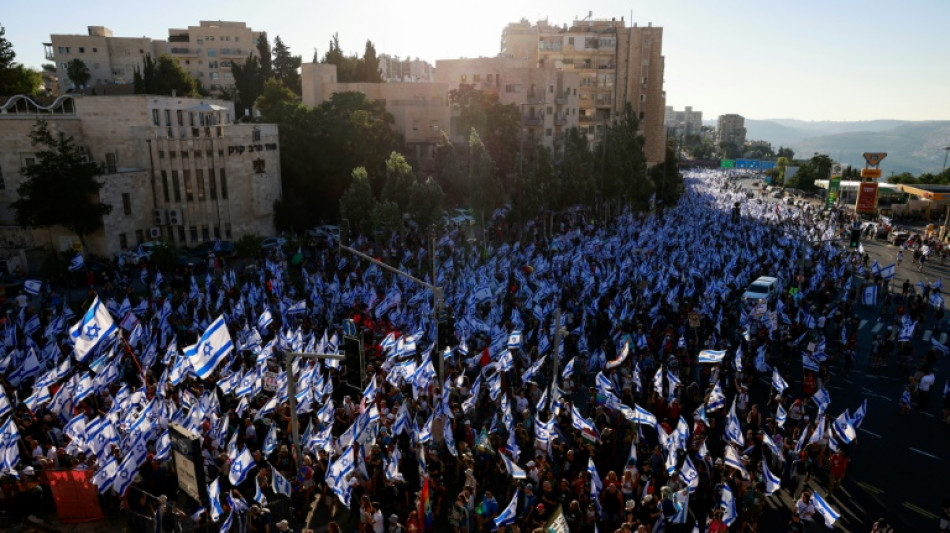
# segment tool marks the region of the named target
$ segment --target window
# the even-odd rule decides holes
[[[171,126],[172,124],[171,119],[171,115],[170,110],[166,109],[165,112],[165,122],[166,126]]]
[[[574,43],[575,39],[574,37],[569,37],[568,39],[568,43],[570,46],[574,46],[575,42]]]
[[[176,151],[169,151],[169,155],[171,159],[176,159],[178,154],[178,152]]]
[[[466,83],[467,81],[467,75],[465,74],[461,74],[460,77],[460,82],[462,83]]]
[[[168,228],[167,236],[170,243],[174,244],[175,242],[175,235],[174,228]]]
[[[28,157],[24,159],[24,166],[26,167],[30,167],[34,165],[35,165],[35,158],[29,157]]]
[[[220,172],[221,188],[220,186],[221,194],[221,198],[226,200],[228,197],[228,191],[226,173],[224,168],[220,168]]]
[[[199,158],[201,158],[203,155],[201,151],[199,150],[194,150],[194,152],[193,154],[196,159]]]
[[[198,201],[202,202],[205,201],[204,180],[204,173],[203,169],[196,169],[196,182]]]
[[[215,80],[219,79],[219,74],[216,72],[211,72],[210,75],[211,79]]]
[[[184,159],[188,159],[189,157],[189,152],[185,150],[181,151],[181,158]]]
[[[98,51],[97,47],[93,47],[92,49],[93,53],[97,53]]]
[[[217,200],[217,187],[213,169],[210,169],[208,175],[209,179],[208,180],[210,199],[213,200]]]
[[[646,102],[647,96],[646,94],[640,94],[640,102],[642,103]]]
[[[178,176],[178,171],[172,170],[172,178],[174,198],[174,202],[181,202],[181,197],[179,181]]]
[[[135,229],[136,243],[141,245],[144,241],[144,234],[142,230],[141,229],[137,229],[136,231]]]
[[[120,248],[124,250],[128,248],[128,246],[127,237],[125,233],[121,233],[120,235],[119,233],[119,240]]]
[[[481,75],[479,74],[474,74],[473,77],[473,82],[480,82],[481,80]]]
[[[553,94],[554,92],[554,87],[553,85],[549,85],[549,94]]]
[[[549,137],[552,136],[552,132],[553,133],[551,128],[547,128],[545,132],[545,135]]]
[[[123,209],[124,215],[128,216],[132,214],[131,198],[129,193],[122,193],[122,199]]]
[[[152,115],[153,125],[158,126],[160,126],[160,117],[159,110],[155,109],[152,110]]]
[[[225,238],[227,239],[231,239],[232,237],[231,225],[230,222],[226,222],[225,225]]]
[[[419,127],[419,121],[417,120],[413,120],[412,123],[412,131],[418,131]]]
[[[115,153],[105,153],[105,167],[106,172],[110,174],[114,174],[117,172],[117,168],[116,157]]]
[[[218,156],[220,157],[224,157],[224,150],[222,149],[218,149]]]
[[[177,110],[176,113],[178,126],[183,126],[184,122],[183,121],[183,111],[181,110]]]
[[[60,54],[67,54],[71,53],[71,47],[65,47],[61,46],[57,48]]]
[[[178,236],[178,241],[183,244],[186,243],[186,235],[184,226],[179,226],[177,230]]]
[[[166,171],[162,170],[161,173],[162,182],[164,198],[165,204],[170,203],[169,190],[168,179]]]
[[[190,226],[189,231],[191,239],[193,243],[198,241],[198,230],[197,226]]]
[[[163,150],[159,150],[158,153],[158,158],[160,159],[164,159],[165,157],[165,151]]]
[[[85,51],[84,47],[79,47],[78,49],[79,53],[84,53]]]
[[[206,157],[208,158],[212,158],[213,156],[213,150],[211,149],[207,149],[205,153]]]
[[[259,128],[255,127],[252,131],[252,141],[255,142],[260,142],[261,138],[261,133]]]
[[[5,182],[3,178],[2,169],[0,169],[0,190],[5,190]]]
[[[207,57],[217,57],[217,49],[212,48],[208,48],[207,50],[206,48],[206,53]]]
[[[68,63],[61,63],[60,65],[62,69],[68,69]]]
[[[210,235],[209,226],[207,225],[203,225],[202,228],[202,241],[206,242],[210,240]]]
[[[215,240],[221,239],[221,233],[220,226],[216,224],[213,227],[214,238],[217,239]]]
[[[185,169],[187,170],[183,170],[183,177],[184,185],[186,196],[186,201],[190,202],[194,201],[194,193],[192,185],[191,178],[190,170]]]
[[[488,83],[492,83],[493,81],[493,74],[487,74],[486,79],[486,80]]]
[[[521,85],[517,84],[509,84],[505,86],[505,91],[508,93],[517,93],[521,92]]]

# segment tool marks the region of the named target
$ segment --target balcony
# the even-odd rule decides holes
[[[556,126],[562,126],[566,124],[567,120],[565,115],[561,114],[556,114],[554,120],[555,127]]]
[[[568,102],[568,96],[564,95],[559,95],[555,97],[555,104],[558,105],[566,105]]]
[[[43,43],[44,49],[45,60],[55,61],[54,49],[53,48],[52,43]]]
[[[522,119],[523,125],[531,127],[538,127],[543,126],[544,120],[543,116],[537,116],[525,115]]]
[[[527,96],[527,105],[542,105],[546,103],[545,96],[543,93],[535,93],[529,92]]]

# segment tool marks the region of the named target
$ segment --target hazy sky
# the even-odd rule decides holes
[[[37,68],[44,62],[42,42],[48,41],[50,33],[85,34],[87,25],[106,25],[118,36],[145,36],[167,40],[168,29],[197,25],[199,20],[240,20],[272,37],[278,35],[308,62],[315,47],[322,56],[333,33],[338,32],[344,52],[361,54],[366,40],[371,38],[379,52],[425,59],[492,56],[499,52],[501,31],[508,21],[548,19],[552,24],[565,24],[593,13],[594,18],[615,18],[664,27],[665,83],[668,104],[680,109],[689,104],[709,118],[726,113],[738,113],[750,118],[796,118],[806,120],[865,120],[882,118],[916,120],[950,120],[950,41],[945,34],[950,21],[950,0],[910,0],[898,3],[879,0],[801,0],[785,3],[744,0],[650,0],[635,2],[592,0],[581,2],[479,0],[470,2],[407,0],[330,1],[171,0],[143,3],[133,0],[89,0],[85,2],[51,0],[41,3],[8,1],[0,18],[20,62]]]

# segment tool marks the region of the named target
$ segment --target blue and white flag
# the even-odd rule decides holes
[[[25,280],[24,283],[24,291],[29,294],[35,296],[40,294],[42,287],[42,281],[38,280]]]
[[[259,330],[265,330],[273,321],[273,317],[269,307],[265,307],[258,319],[257,326]]]
[[[78,254],[72,258],[68,267],[69,272],[75,272],[81,270],[84,266],[84,260],[82,255]]]
[[[522,345],[522,332],[517,330],[512,332],[509,336],[507,344],[509,350],[516,349],[521,349]]]
[[[245,479],[247,475],[256,465],[256,464],[248,448],[245,448],[241,454],[232,462],[229,472],[229,480],[233,486],[240,485]]]
[[[912,322],[905,316],[904,321],[899,337],[899,342],[908,342],[911,340],[915,327],[916,329],[917,321]]]
[[[697,362],[701,364],[705,363],[716,364],[721,363],[726,353],[726,350],[701,350],[698,356]]]
[[[131,484],[140,467],[145,461],[147,454],[144,439],[140,439],[137,444],[135,444],[119,466],[113,480],[112,489],[121,496],[124,496],[126,491]]]
[[[779,427],[784,427],[784,423],[786,422],[787,418],[787,412],[782,405],[778,405],[776,413],[775,421]]]
[[[96,297],[82,319],[70,328],[70,336],[74,343],[74,350],[77,361],[83,362],[102,340],[110,337],[115,333],[116,329],[114,322],[105,305]]]
[[[888,280],[893,279],[896,273],[896,264],[892,264],[888,266],[881,269],[879,273],[883,279]]]
[[[723,392],[719,381],[717,381],[709,395],[705,405],[709,411],[714,411],[725,407],[726,398]]]
[[[511,525],[515,523],[520,492],[520,488],[516,490],[516,491],[510,503],[494,520],[495,528]]]
[[[689,493],[695,492],[699,485],[699,474],[688,455],[680,469],[680,477],[686,482]]]
[[[724,436],[726,440],[735,444],[740,447],[744,447],[744,439],[743,432],[736,413],[736,401],[734,401],[727,416],[726,424],[724,430]]]
[[[233,348],[233,343],[223,316],[219,316],[216,320],[209,325],[199,340],[193,351],[189,352],[186,348],[186,354],[195,374],[202,379],[206,379],[214,371],[215,367],[229,355]]]
[[[217,522],[223,512],[223,507],[220,500],[220,489],[219,480],[217,477],[212,483],[208,485],[208,495],[210,506],[209,513],[213,522]]]
[[[278,444],[277,431],[277,423],[272,423],[265,439],[262,449],[262,453],[264,457],[270,456],[276,449]]]
[[[644,424],[651,427],[655,427],[657,423],[657,418],[649,411],[635,403],[633,410],[634,416],[628,420],[633,423]]]
[[[538,372],[543,365],[546,359],[546,355],[541,357],[536,361],[523,373],[521,377],[523,383],[527,382]]]
[[[723,484],[719,504],[723,510],[722,519],[727,526],[731,526],[737,518],[737,511],[734,496],[731,489],[728,484]]]
[[[866,416],[867,404],[867,399],[865,399],[860,407],[856,409],[854,413],[851,417],[850,422],[853,428],[857,429],[862,425],[863,421]]]
[[[828,406],[831,402],[830,396],[826,389],[821,388],[816,391],[812,397],[812,401],[813,400],[820,410],[826,410]]]
[[[513,479],[526,479],[527,475],[525,471],[504,453],[498,455],[500,455],[509,473]]]
[[[945,345],[941,343],[933,337],[931,337],[931,343],[933,348],[937,350],[940,354],[945,356],[950,355],[950,348]]]
[[[283,495],[290,499],[292,488],[290,482],[275,469],[271,470],[273,476],[272,483],[272,487],[275,493]]]
[[[857,436],[855,429],[852,425],[850,416],[847,409],[833,422],[832,429],[835,436],[839,441],[850,444]]]
[[[836,511],[815,491],[812,495],[812,500],[816,511],[824,518],[825,524],[828,528],[833,527],[834,523],[840,518],[840,514]]]
[[[572,424],[574,428],[581,432],[582,436],[590,440],[598,442],[600,441],[600,436],[594,424],[582,416],[577,409],[576,406],[572,406]]]
[[[877,285],[870,285],[864,288],[862,299],[862,303],[867,306],[872,306],[876,305],[877,301],[878,289]]]
[[[565,380],[574,373],[574,368],[576,357],[574,357],[566,364],[562,372],[561,377]]]
[[[780,374],[777,369],[773,369],[772,382],[772,387],[779,393],[777,394],[782,394],[788,387],[787,383]]]
[[[781,479],[773,474],[768,468],[767,461],[762,461],[763,476],[766,486],[766,494],[771,495],[781,489]]]

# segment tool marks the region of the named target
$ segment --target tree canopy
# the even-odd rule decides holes
[[[320,63],[337,65],[337,80],[342,83],[359,82],[379,83],[383,81],[379,69],[379,62],[374,44],[368,39],[365,45],[364,52],[362,59],[355,54],[346,55],[340,47],[338,34],[334,34],[330,41],[328,49]]]
[[[297,95],[301,95],[301,79],[298,70],[302,63],[302,57],[298,55],[292,55],[288,46],[284,44],[279,35],[274,40],[272,67],[273,71],[273,76],[285,86]]]
[[[177,60],[166,54],[159,57],[157,61],[153,60],[150,55],[146,53],[142,68],[134,70],[133,81],[135,94],[172,95],[173,91],[177,96],[201,96],[200,84],[181,66]]]
[[[5,96],[20,94],[34,95],[42,88],[42,76],[40,72],[26,67],[19,63],[15,62],[16,55],[11,42],[5,38],[5,28],[0,25],[0,95]]]
[[[79,58],[75,58],[68,63],[67,64],[67,76],[73,84],[75,88],[80,89],[85,88],[91,76],[90,70],[83,60]]]
[[[22,169],[25,180],[17,189],[19,197],[11,205],[16,214],[17,223],[24,228],[36,228],[60,225],[75,233],[85,247],[85,237],[102,226],[102,217],[111,212],[113,206],[99,202],[99,193],[103,185],[96,179],[100,171],[95,163],[86,159],[71,139],[63,136],[54,137],[45,121],[38,121],[30,135],[31,144],[40,148],[36,158],[37,162]]]

